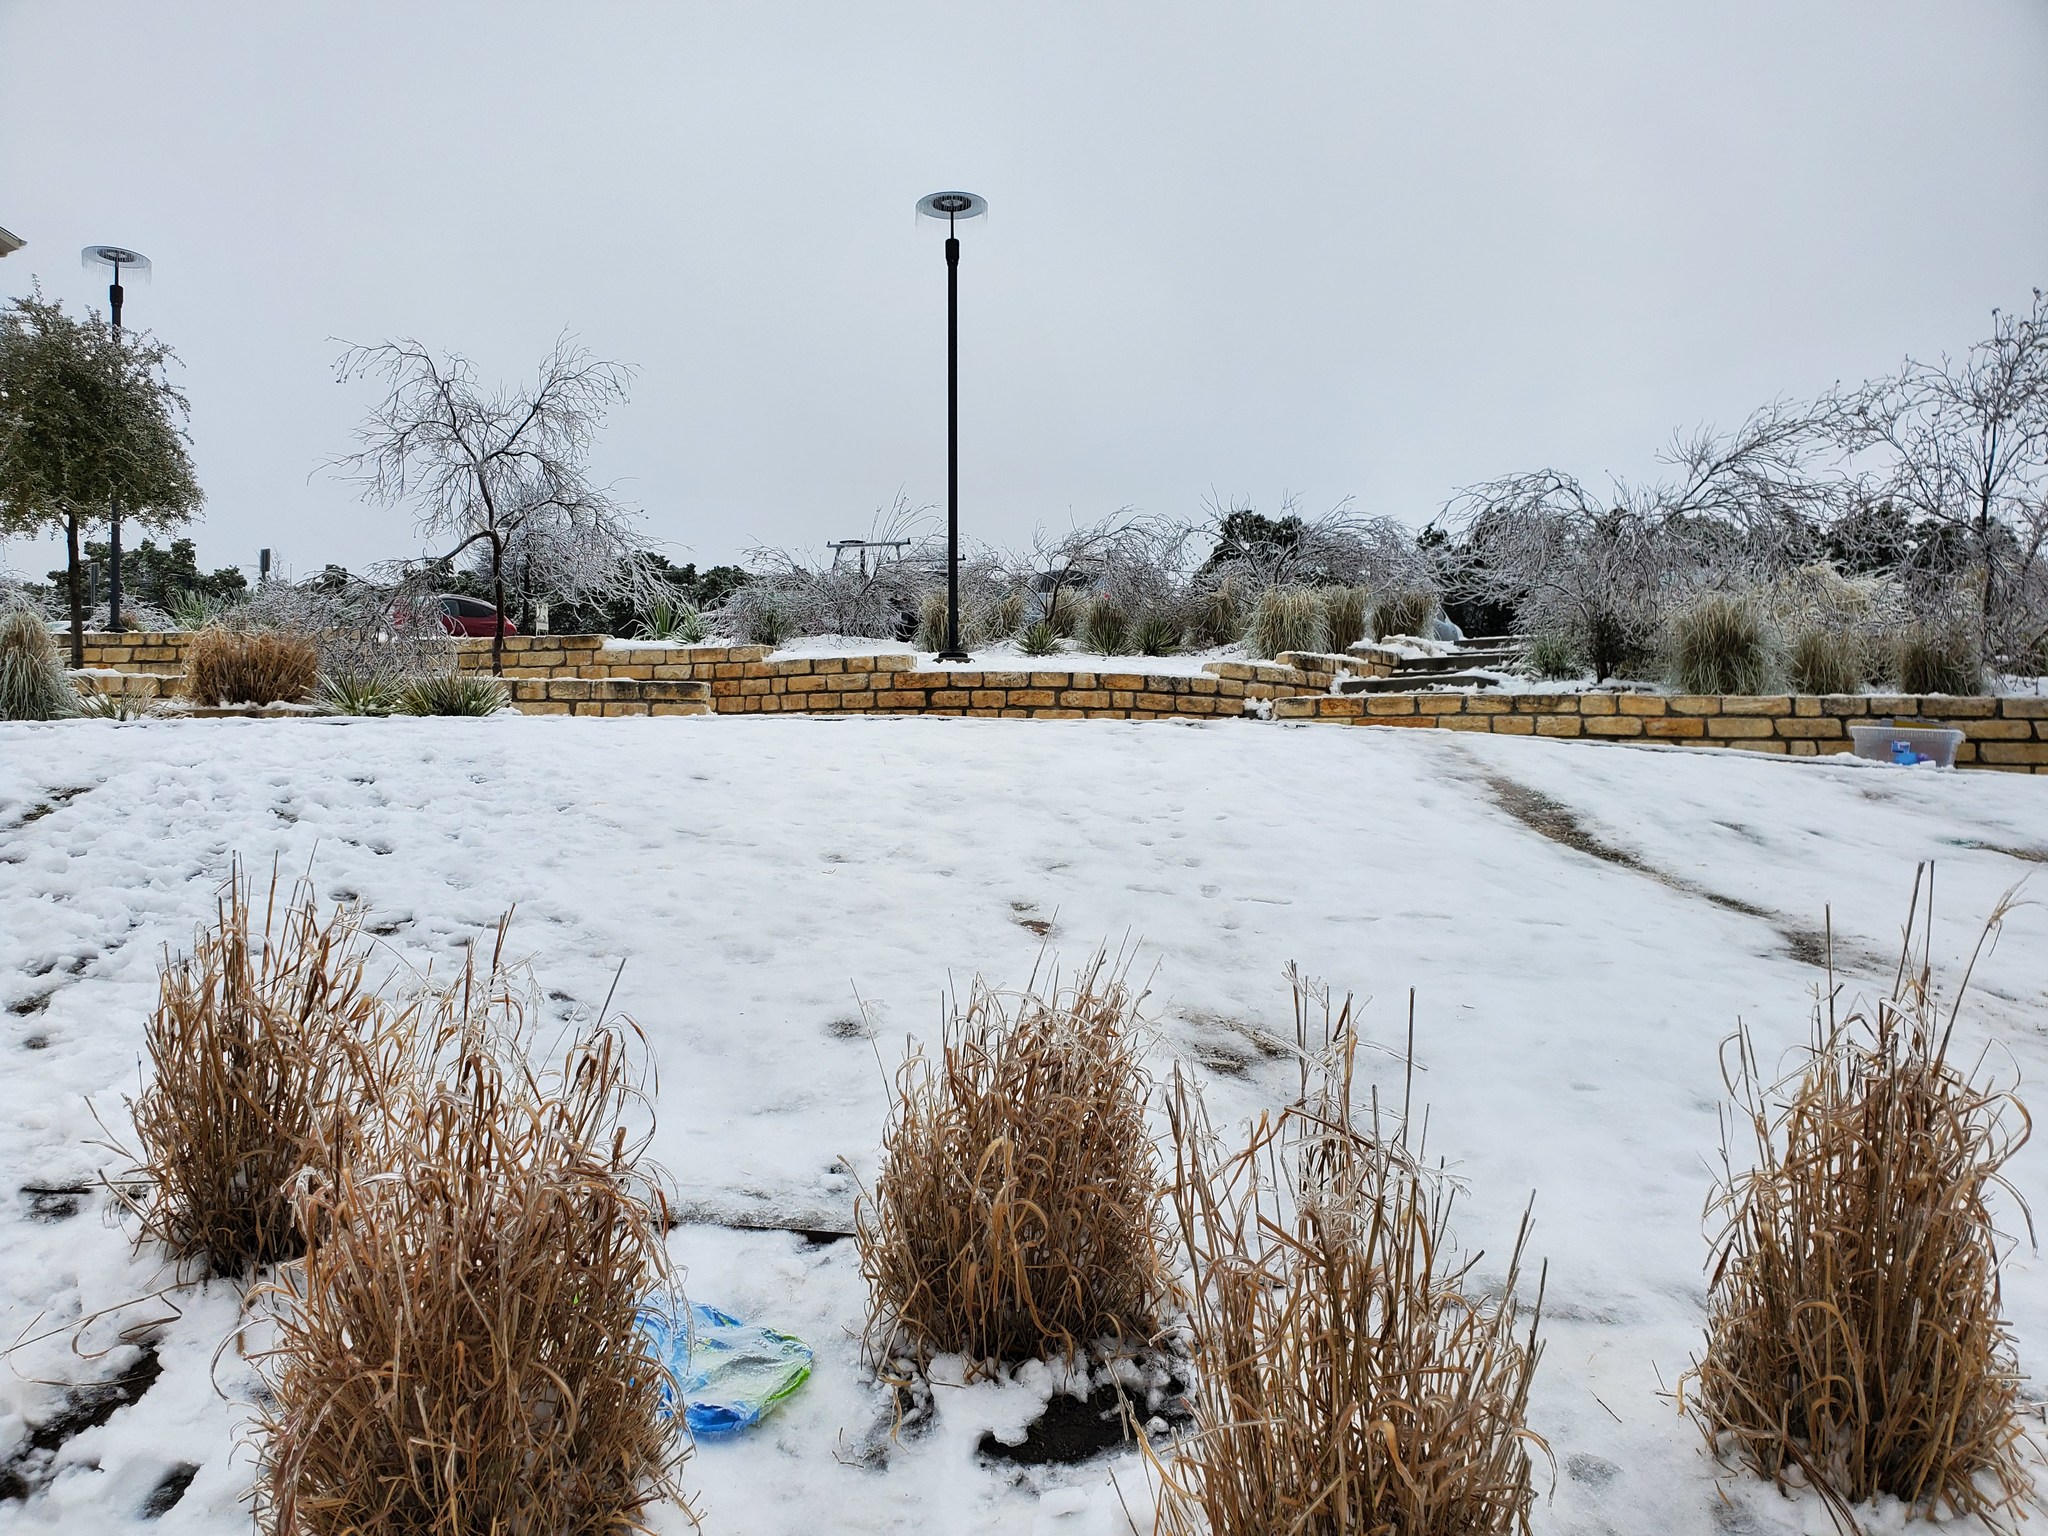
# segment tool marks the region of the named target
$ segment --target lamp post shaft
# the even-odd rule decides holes
[[[118,632],[121,626],[121,606],[123,591],[121,576],[121,518],[119,500],[115,497],[110,508],[109,573],[109,629]],[[117,346],[121,335],[124,292],[120,282],[120,265],[117,261],[114,266],[114,279],[109,288],[110,314],[113,333]]]
[[[959,552],[957,398],[957,284],[960,246],[950,231],[944,246],[948,277],[948,577],[946,646],[941,659],[952,661],[969,660],[960,642],[958,577]]]

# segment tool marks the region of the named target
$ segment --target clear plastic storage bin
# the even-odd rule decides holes
[[[1854,755],[1863,759],[1906,766],[1930,765],[1945,768],[1953,768],[1956,750],[1965,738],[1961,730],[1924,724],[1902,724],[1889,721],[1852,723],[1849,728],[1854,744]]]

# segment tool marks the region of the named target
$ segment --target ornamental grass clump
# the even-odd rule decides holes
[[[1890,996],[1838,1020],[1833,976],[1813,1015],[1812,1040],[1796,1072],[1769,1082],[1746,1030],[1735,1035],[1728,1081],[1736,1106],[1708,1216],[1719,1232],[1712,1251],[1707,1347],[1681,1387],[1681,1398],[1716,1450],[1779,1484],[1815,1486],[1838,1516],[1883,1494],[1930,1515],[1942,1505],[1998,1528],[2017,1528],[2035,1497],[2012,1336],[2001,1306],[1999,1241],[1988,1202],[2029,1129],[2023,1106],[1949,1058],[1961,997],[1943,1011],[1933,995],[1928,943],[1914,959],[1909,915],[1906,949]],[[1991,939],[2008,909],[2002,903],[1984,932]]]
[[[1793,637],[1787,664],[1788,678],[1793,689],[1800,694],[1853,694],[1860,689],[1865,680],[1863,665],[1864,644],[1856,633],[1833,627],[1813,626],[1800,629]]]
[[[0,720],[49,720],[67,718],[78,712],[78,696],[66,672],[55,641],[42,617],[28,608],[16,608],[0,617]]]
[[[1137,1001],[1123,975],[1100,953],[1069,983],[1036,973],[1022,994],[1002,994],[976,979],[964,1008],[954,1005],[937,1062],[915,1053],[903,1064],[875,1187],[857,1203],[855,1233],[869,1290],[867,1357],[883,1376],[903,1380],[943,1353],[963,1356],[969,1373],[985,1373],[1006,1362],[1076,1356],[1106,1338],[1130,1349],[1153,1339],[1168,1290],[1162,1264],[1157,1158],[1147,1125]]]
[[[1326,653],[1330,648],[1328,616],[1321,594],[1313,588],[1273,586],[1261,593],[1252,607],[1243,637],[1247,654],[1267,661],[1287,651]]]
[[[390,715],[398,709],[400,688],[390,680],[382,677],[347,672],[335,674],[321,674],[315,701],[325,712],[340,715],[377,717]]]
[[[663,1403],[675,1385],[635,1320],[645,1300],[670,1285],[664,1245],[669,1206],[641,1160],[646,1134],[626,1022],[602,1022],[574,1032],[553,1070],[534,1058],[535,996],[495,963],[487,975],[470,965],[451,990],[424,999],[412,1072],[365,1153],[299,1201],[308,1241],[302,1265],[268,1292],[278,1314],[276,1341],[261,1362],[272,1395],[258,1423],[258,1518],[273,1536],[485,1536],[609,1536],[641,1528],[653,1507],[682,1499],[677,1479],[686,1451]]]
[[[1985,682],[1981,648],[1966,623],[1936,620],[1911,623],[1899,635],[1895,644],[1894,673],[1899,691],[1910,694],[1976,695],[1984,692]]]
[[[1324,590],[1323,598],[1328,628],[1328,648],[1334,652],[1343,652],[1352,644],[1367,638],[1372,603],[1370,590],[1359,586],[1338,586]]]
[[[1245,610],[1242,585],[1236,578],[1227,578],[1192,595],[1188,603],[1188,629],[1192,642],[1199,647],[1219,647],[1233,644],[1241,639],[1245,625]]]
[[[316,642],[307,636],[275,630],[232,630],[212,625],[196,633],[186,648],[184,690],[189,698],[202,705],[265,704],[300,701],[315,689],[319,673],[319,654]]]
[[[1542,1284],[1532,1306],[1515,1298],[1530,1224],[1525,1213],[1497,1292],[1472,1273],[1477,1256],[1455,1257],[1449,1227],[1455,1186],[1410,1143],[1405,1123],[1353,1102],[1355,1039],[1349,1000],[1333,1023],[1327,997],[1296,981],[1297,1023],[1303,1066],[1302,1097],[1278,1114],[1261,1114],[1241,1151],[1222,1151],[1193,1084],[1177,1070],[1168,1108],[1174,1147],[1173,1212],[1185,1252],[1195,1428],[1155,1464],[1160,1484],[1158,1531],[1164,1536],[1359,1536],[1479,1536],[1529,1532],[1534,1493],[1531,1451],[1548,1452],[1527,1424],[1530,1383],[1538,1361]],[[1323,1039],[1310,1038],[1311,1005],[1320,1005]]]
[[[256,927],[252,885],[238,868],[218,897],[214,922],[199,932],[192,954],[166,960],[160,972],[159,999],[143,1034],[150,1077],[130,1108],[139,1145],[141,1231],[180,1261],[202,1264],[209,1275],[236,1276],[299,1254],[302,1237],[292,1209],[293,1185],[310,1172],[329,1183],[352,1150],[363,1107],[380,1099],[391,1078],[391,1053],[404,1025],[364,980],[369,951],[354,910],[339,907],[323,921],[311,888],[302,885],[281,902],[275,875]]]
[[[1699,598],[1674,618],[1671,636],[1671,680],[1685,693],[1707,695],[1756,695],[1768,692],[1774,673],[1770,633],[1759,605],[1745,597],[1713,592]]]
[[[1396,635],[1424,638],[1439,610],[1438,593],[1426,588],[1404,588],[1385,593],[1373,605],[1370,624],[1372,638],[1377,640]]]

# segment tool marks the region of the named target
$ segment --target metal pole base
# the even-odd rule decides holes
[[[972,656],[964,650],[958,649],[948,649],[937,652],[934,660],[947,663],[967,663],[973,660]]]

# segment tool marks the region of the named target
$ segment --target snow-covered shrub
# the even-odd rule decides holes
[[[67,674],[55,642],[41,614],[26,607],[13,607],[0,616],[0,720],[49,720],[69,717],[77,712],[78,696]]]
[[[360,1156],[304,1191],[298,1208],[307,1246],[298,1275],[269,1289],[279,1317],[276,1343],[263,1361],[271,1395],[258,1422],[258,1516],[276,1536],[330,1536],[367,1531],[446,1536],[485,1532],[594,1536],[637,1529],[650,1509],[682,1498],[677,1478],[686,1452],[662,1402],[675,1385],[636,1318],[649,1294],[668,1284],[666,1202],[639,1163],[645,1140],[625,1126],[639,1093],[621,1023],[581,1028],[554,1070],[532,1059],[537,996],[505,974],[477,975],[473,965],[448,991],[423,1001],[413,1065]]]
[[[1973,695],[1983,693],[1985,684],[1982,654],[1974,629],[1967,623],[1937,616],[1910,623],[1899,632],[1895,644],[1893,674],[1898,688],[1907,694]]]
[[[1858,636],[1849,631],[1816,625],[1799,629],[1792,637],[1787,663],[1788,678],[1794,690],[1802,694],[1849,694],[1857,692],[1865,680],[1862,658],[1864,649]]]
[[[1525,1310],[1515,1297],[1529,1228],[1526,1217],[1497,1289],[1471,1274],[1477,1256],[1456,1257],[1448,1231],[1456,1187],[1400,1126],[1352,1104],[1354,1037],[1349,1000],[1333,1022],[1326,994],[1309,992],[1297,978],[1297,1033],[1308,1075],[1300,1102],[1254,1122],[1242,1150],[1224,1152],[1191,1081],[1177,1069],[1168,1108],[1173,1137],[1175,1225],[1185,1244],[1187,1321],[1192,1337],[1195,1427],[1161,1463],[1157,1530],[1164,1536],[1265,1536],[1283,1530],[1325,1536],[1382,1531],[1407,1536],[1526,1536],[1534,1495],[1527,1411],[1541,1305]],[[1322,1039],[1310,1038],[1311,1003],[1322,1005]]]
[[[785,598],[770,585],[760,582],[749,582],[733,590],[711,619],[721,635],[737,643],[774,647],[782,645],[796,630]]]
[[[1672,622],[1670,641],[1671,680],[1684,692],[1694,694],[1755,695],[1767,692],[1775,675],[1774,641],[1759,606],[1747,596],[1719,592],[1703,594],[1679,612]]]
[[[408,680],[397,689],[393,705],[398,713],[417,716],[481,717],[497,713],[509,706],[510,696],[506,684],[496,677],[466,673],[431,674]]]
[[[1431,588],[1409,587],[1383,593],[1373,605],[1370,620],[1372,637],[1377,640],[1397,635],[1427,638],[1430,626],[1440,607],[1438,594]]]
[[[903,1065],[874,1190],[860,1198],[855,1222],[862,1269],[869,1286],[868,1355],[884,1375],[920,1370],[937,1354],[961,1354],[976,1371],[1004,1362],[1071,1356],[1108,1337],[1136,1345],[1152,1337],[1167,1288],[1161,1263],[1156,1151],[1146,1124],[1147,1086],[1135,996],[1099,953],[1070,984],[1037,975],[1021,995],[999,994],[977,978],[964,1008],[954,1007],[937,1064],[918,1053]]]
[[[320,668],[319,647],[310,636],[273,630],[230,630],[214,626],[201,631],[188,643],[185,654],[184,689],[189,698],[204,705],[260,704],[300,701],[316,686]]]
[[[1253,657],[1270,660],[1285,651],[1326,652],[1330,649],[1328,617],[1321,593],[1312,587],[1267,587],[1253,604],[1244,634],[1245,649]]]
[[[158,1003],[144,1029],[150,1076],[130,1108],[139,1144],[136,1167],[148,1190],[141,1202],[142,1230],[178,1260],[202,1263],[210,1274],[232,1276],[295,1256],[302,1242],[292,1209],[292,1186],[308,1168],[329,1179],[353,1147],[352,1120],[382,1089],[395,1024],[364,978],[369,950],[354,912],[340,907],[323,923],[313,893],[303,886],[279,907],[274,879],[261,927],[252,931],[252,886],[238,868],[219,897],[214,922],[199,932],[192,952],[162,965]]]
[[[1367,588],[1360,586],[1337,586],[1325,590],[1323,598],[1328,628],[1328,646],[1332,652],[1343,652],[1352,644],[1367,638],[1372,607],[1372,595]]]
[[[1805,1063],[1781,1081],[1767,1081],[1746,1030],[1731,1042],[1739,1147],[1723,1144],[1723,1175],[1709,1210],[1717,1236],[1705,1353],[1690,1372],[1683,1399],[1715,1448],[1775,1482],[1816,1483],[1837,1512],[1887,1494],[1923,1511],[1944,1505],[1999,1527],[2023,1519],[2037,1453],[2021,1424],[2020,1375],[2000,1299],[1998,1237],[1988,1203],[2028,1130],[2023,1107],[1948,1059],[1956,1006],[1937,1007],[1927,949],[1914,956],[1911,939],[1891,996],[1837,1019],[1833,983],[1815,1010]]]
[[[1133,635],[1128,612],[1122,602],[1106,592],[1091,598],[1086,605],[1076,636],[1083,650],[1106,656],[1116,656],[1128,653]]]

